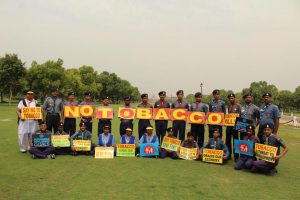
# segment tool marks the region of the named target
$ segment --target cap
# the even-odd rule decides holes
[[[57,127],[61,127],[64,126],[63,122],[59,122],[57,125]]]
[[[124,96],[124,100],[131,100],[131,96]]]
[[[75,94],[74,92],[70,92],[69,91],[68,96],[72,95],[76,95]]]
[[[183,95],[184,94],[183,90],[178,90],[176,93],[177,97],[179,95]]]
[[[109,97],[108,96],[104,96],[103,95],[102,100],[109,99]]]
[[[141,95],[141,99],[142,98],[148,97],[148,94],[144,93]]]
[[[165,91],[161,91],[157,94],[160,96],[166,96],[166,92]]]
[[[196,92],[194,96],[197,97],[202,97],[202,93],[200,92]]]
[[[251,129],[249,130],[253,130],[251,131],[255,130],[255,127],[252,125],[248,125],[247,127],[246,125],[246,130]]]
[[[272,94],[270,93],[264,93],[262,96],[262,98],[267,97],[272,97]]]
[[[129,131],[133,132],[132,131],[132,129],[131,128],[127,128],[124,130]]]
[[[57,92],[58,90],[58,88],[53,87],[53,89],[52,87],[50,91],[53,92]]]
[[[251,93],[245,93],[243,96],[244,99],[249,96],[253,96],[252,95]]]
[[[153,130],[153,127],[150,125],[148,125],[146,129],[147,130]]]
[[[213,132],[219,132],[219,128],[213,128]]]
[[[90,92],[86,92],[85,91],[84,96],[91,96],[91,93]]]
[[[40,120],[39,125],[46,125],[46,121],[41,121]]]
[[[79,125],[79,127],[85,126],[86,128],[86,126],[85,122],[80,122]]]
[[[25,93],[27,94],[34,94],[34,92],[30,90]]]
[[[235,94],[233,93],[229,93],[228,96],[228,98],[234,97],[235,99]]]
[[[167,132],[173,132],[173,128],[172,127],[168,127],[170,128],[167,128]]]
[[[216,90],[213,90],[212,94],[215,95],[220,94],[220,90],[218,89],[214,89]]]
[[[269,124],[265,124],[264,126],[263,124],[263,129],[269,128],[273,129],[273,125]]]
[[[188,131],[187,136],[191,136],[195,137],[195,134],[193,132],[189,132]]]
[[[104,125],[103,129],[109,128],[108,129],[111,127],[108,125]]]

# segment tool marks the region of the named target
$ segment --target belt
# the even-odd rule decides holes
[[[59,113],[49,113],[48,111],[47,115],[56,116],[54,115],[59,115]]]

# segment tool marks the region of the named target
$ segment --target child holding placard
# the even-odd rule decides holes
[[[78,125],[80,126],[80,130],[76,132],[76,133],[72,135],[70,141],[71,139],[71,149],[74,156],[78,154],[80,151],[76,151],[75,146],[74,148],[73,141],[76,140],[89,140],[91,143],[92,139],[92,133],[86,129],[86,123],[84,122],[82,122]],[[83,152],[87,155],[92,154],[94,154],[94,148],[95,146],[92,142],[90,147],[91,147],[89,151],[82,151]]]
[[[190,148],[196,148],[198,149],[196,157],[196,159],[199,159],[199,147],[197,143],[194,139],[195,138],[194,133],[190,132],[188,132],[187,135],[187,139],[185,140],[181,143],[181,147]],[[178,148],[177,155],[179,158],[180,156],[180,148]]]

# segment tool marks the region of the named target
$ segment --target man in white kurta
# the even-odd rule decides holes
[[[26,98],[21,100],[18,105],[17,108],[17,114],[20,119],[18,125],[18,140],[20,151],[24,153],[28,150],[29,150],[29,144],[28,139],[30,134],[35,133],[37,130],[37,126],[38,122],[35,120],[25,120],[21,118],[21,111],[23,107],[36,107],[36,101],[33,97],[33,93],[34,94],[32,91],[28,91],[26,95]]]

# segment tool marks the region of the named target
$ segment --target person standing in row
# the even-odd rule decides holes
[[[63,116],[63,112],[64,106],[63,101],[62,99],[58,97],[58,89],[56,88],[52,88],[51,91],[51,96],[46,98],[44,103],[42,107],[43,111],[43,119],[46,120],[47,128],[51,133],[53,128],[55,134],[56,131],[57,133],[58,128],[57,125],[61,120],[61,116]]]
[[[64,114],[64,122],[63,127],[64,125],[64,131],[70,135],[71,137],[76,131],[76,118],[72,118],[66,117]],[[65,106],[78,106],[78,103],[74,101],[75,93],[73,92],[69,92],[68,95],[68,100],[65,104]]]
[[[147,128],[150,124],[150,120],[146,119],[139,119],[138,125],[138,129],[139,139],[141,139],[141,138],[146,131],[146,126]],[[141,103],[136,107],[141,108],[153,108],[153,106],[152,105],[148,103],[148,94],[145,94],[145,93],[141,95],[142,103]]]
[[[157,134],[160,143],[160,145],[162,141],[164,136],[165,136],[168,125],[168,120],[155,120],[156,136]],[[170,108],[170,105],[168,101],[167,103],[165,99],[166,95],[166,92],[164,91],[162,91],[158,93],[160,99],[154,103],[154,108],[159,108],[163,109],[166,108]]]
[[[232,146],[233,142],[231,142],[235,139],[239,139],[239,135],[238,129],[237,131],[234,126],[227,126],[226,131],[226,145],[228,149],[229,153],[228,161],[229,160],[231,159],[232,151]],[[234,113],[235,114],[241,115],[241,105],[237,103],[235,94],[233,93],[229,93],[231,94],[228,94],[229,103],[228,108],[228,113],[230,114]],[[234,153],[234,157],[235,161],[239,158],[239,154]],[[240,138],[241,140],[242,138],[242,137]]]
[[[179,139],[182,141],[186,140],[185,139],[185,138],[186,120],[174,120],[173,123],[173,128],[174,136],[177,138],[179,132]],[[184,94],[183,90],[178,90],[176,94],[177,95],[177,99],[174,103],[173,101],[171,108],[174,109],[185,109],[189,110],[189,104],[185,101],[183,100]]]
[[[88,132],[92,133],[92,127],[93,121],[93,117],[82,117],[81,119],[81,123],[83,122],[84,125],[87,131],[90,131]],[[94,102],[91,101],[91,93],[87,92],[85,92],[84,95],[84,101],[81,102],[80,105],[88,105],[93,106],[95,105]]]
[[[98,124],[98,137],[102,132],[103,134],[103,130],[104,126],[109,126],[109,132],[111,132],[111,120],[109,119],[99,119]],[[110,104],[109,103],[109,97],[107,96],[103,96],[102,99],[102,106],[99,107],[107,108],[111,108]]]
[[[120,136],[124,136],[122,135],[126,134],[126,129],[129,128],[133,129],[133,120],[131,119],[122,119],[121,117],[120,122]],[[131,96],[125,96],[124,99],[124,106],[122,107],[127,108],[132,108],[130,104],[131,104]]]
[[[191,132],[194,133],[195,138],[194,139],[198,144],[199,148],[201,148],[202,147],[204,143],[204,139],[205,131],[204,124],[191,124]],[[202,112],[206,115],[208,111],[208,106],[207,104],[202,102],[202,93],[198,92],[196,93],[195,94],[195,102],[191,104],[191,111],[196,112]]]
[[[222,100],[220,100],[220,90],[216,89],[212,92],[213,98],[213,99],[209,104],[209,112],[216,113],[223,113],[225,116],[226,112],[226,106],[224,101]],[[222,138],[222,126],[218,125],[209,125],[209,138],[212,138],[213,136],[213,131],[216,129],[218,129],[220,134],[220,138]]]
[[[37,131],[37,124],[38,124],[37,120],[30,120],[22,119],[21,114],[23,106],[24,107],[36,107],[37,105],[37,103],[33,96],[34,93],[32,91],[28,91],[26,94],[26,98],[22,99],[18,104],[16,112],[19,119],[18,122],[18,138],[19,148],[20,152],[25,153],[30,148],[29,145],[29,136]]]

